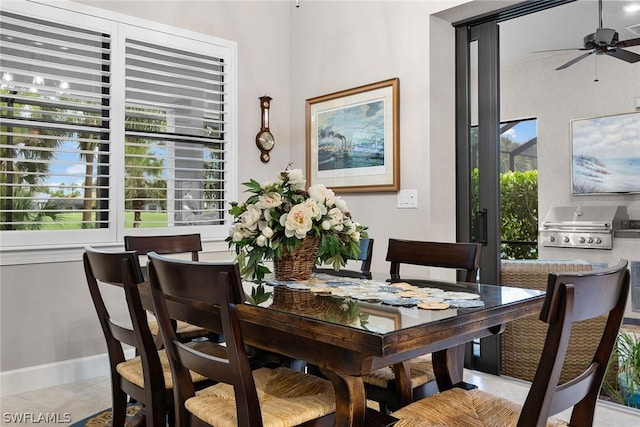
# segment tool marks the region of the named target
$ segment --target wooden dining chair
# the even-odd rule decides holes
[[[331,382],[321,378],[283,367],[251,369],[245,346],[233,290],[241,285],[238,263],[233,262],[207,263],[172,259],[149,252],[148,268],[152,298],[175,381],[174,395],[176,418],[178,426],[256,426],[333,425],[335,417],[335,396]],[[208,329],[221,328],[226,338],[227,358],[210,357],[188,347],[178,339],[171,325],[171,319],[178,316],[192,323]],[[189,368],[216,382],[216,384],[196,394],[192,380],[188,373]]]
[[[198,232],[194,234],[168,235],[136,236],[129,235],[124,237],[124,249],[129,251],[134,250],[143,255],[153,251],[159,254],[190,254],[192,261],[199,261],[199,254],[202,250],[201,236]],[[197,338],[206,337],[214,341],[220,341],[219,337],[210,334],[210,332],[181,321],[176,323],[176,330],[179,337],[184,341],[188,341]],[[149,324],[152,334],[158,336],[158,328],[156,320],[150,320]]]
[[[190,253],[193,261],[199,261],[199,254],[202,250],[201,236],[198,232],[194,234],[170,235],[136,236],[124,236],[124,242],[125,250],[135,250],[142,254],[150,252],[155,252],[159,254],[169,254]]]
[[[159,350],[159,346],[149,330],[146,312],[143,307],[138,288],[144,281],[136,251],[112,252],[104,252],[89,247],[84,252],[83,259],[85,274],[93,303],[106,340],[111,375],[113,426],[124,426],[128,396],[143,405],[147,427],[165,425],[167,417],[171,423],[173,419],[173,404],[171,389],[173,385],[167,358],[164,350]],[[103,295],[109,289],[119,289],[122,301],[129,318],[120,323],[114,320]],[[210,354],[225,354],[224,348],[216,344],[204,342],[190,344]],[[134,347],[137,356],[127,359],[123,349],[123,344]],[[194,381],[205,381],[206,377],[194,376]],[[108,301],[114,304],[110,291]]]
[[[323,268],[315,267],[313,271],[316,273],[320,273],[332,275],[340,277],[345,277],[363,279],[371,279],[372,277],[371,268],[374,238],[362,238],[359,243],[360,247],[360,251],[358,255],[353,261],[361,261],[359,270],[347,269],[341,269],[337,271],[332,268]]]
[[[401,264],[407,264],[460,270],[464,273],[461,279],[467,282],[475,282],[480,261],[481,245],[477,243],[460,243],[438,242],[389,239],[386,259],[390,264],[390,274],[392,282],[401,280],[400,271]],[[371,374],[364,377],[365,387],[368,399],[378,402],[382,413],[390,409],[396,409],[411,402],[403,401],[399,392],[397,384],[410,383],[402,378],[397,378],[405,372],[409,373],[412,390],[412,401],[438,392],[430,354],[409,360],[408,365],[397,365],[380,369]]]
[[[549,273],[545,299],[539,319],[548,324],[547,336],[533,381],[523,406],[480,390],[466,390],[456,387],[413,403],[391,414],[400,421],[396,423],[396,427],[420,425],[456,426],[460,427],[473,425],[535,427],[567,424],[549,417],[573,407],[569,425],[577,427],[593,426],[595,407],[608,363],[623,319],[626,302],[628,298],[630,277],[626,260],[620,260],[616,266],[607,269],[579,272]],[[598,344],[590,363],[583,372],[559,385],[560,377],[572,330],[571,324],[608,314],[607,323],[603,333],[593,335],[589,338]]]

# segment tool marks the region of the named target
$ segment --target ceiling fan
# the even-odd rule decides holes
[[[605,54],[625,61],[629,63],[634,63],[640,61],[640,55],[630,51],[621,48],[640,45],[640,38],[619,41],[619,35],[615,29],[603,28],[603,21],[602,0],[599,0],[599,26],[594,33],[589,34],[584,37],[584,47],[570,50],[587,50],[589,51],[558,67],[556,70],[562,70],[593,54],[600,55]],[[569,49],[560,49],[564,51]]]

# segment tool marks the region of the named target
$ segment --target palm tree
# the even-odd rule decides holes
[[[136,144],[131,143],[125,145],[125,209],[130,209],[134,211],[134,217],[133,228],[139,228],[142,222],[141,214],[147,201],[151,199],[155,199],[166,200],[166,181],[156,179],[162,176],[164,163],[163,159],[155,157],[155,153],[151,151],[151,146],[144,140],[145,144],[140,144],[138,139]]]
[[[54,131],[43,130],[36,128],[17,128],[12,124],[7,124],[1,128],[6,133],[2,135],[1,143],[7,147],[2,150],[0,165],[0,230],[11,230],[40,229],[42,220],[46,218],[55,219],[60,217],[60,213],[54,211],[60,208],[56,201],[48,201],[37,206],[32,199],[40,190],[37,184],[43,184],[49,173],[49,161],[55,157],[55,149],[61,145],[61,138],[41,138],[42,135],[55,135]],[[13,118],[13,108],[21,109],[25,106],[15,103],[15,96],[19,92],[2,90],[4,95],[1,101],[7,105],[7,119]],[[44,121],[54,121],[55,111],[48,111],[44,107],[32,106],[33,114],[39,114]],[[16,137],[15,133],[22,134]]]

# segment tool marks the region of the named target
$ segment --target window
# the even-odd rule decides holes
[[[225,206],[235,195],[234,116],[235,88],[234,75],[235,47],[232,43],[146,22],[133,25],[32,3],[12,4],[1,9],[0,96],[0,234],[3,249],[22,246],[71,245],[120,242],[125,234],[146,234],[152,227],[154,233],[200,232],[204,238],[225,238],[228,230]]]

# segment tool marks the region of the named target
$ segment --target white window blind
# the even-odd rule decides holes
[[[110,106],[111,40],[110,35],[22,15],[2,11],[0,22],[1,127],[0,158],[2,165],[0,172],[0,229],[4,231],[85,229],[108,227],[110,140]]]
[[[220,225],[224,224],[226,146],[225,135],[225,60],[221,58],[127,38],[126,43],[125,196],[125,209],[127,213],[126,228],[198,225]]]
[[[234,198],[237,159],[233,141],[235,130],[235,74],[230,72],[236,65],[235,44],[208,36],[76,5],[63,7],[27,2],[0,3],[0,241],[0,252],[50,246],[83,247],[87,244],[119,244],[125,234],[166,234],[200,232],[204,240],[223,240],[228,232],[227,201]]]

